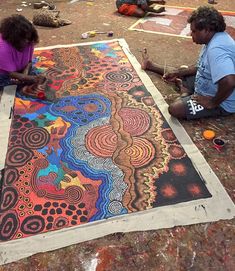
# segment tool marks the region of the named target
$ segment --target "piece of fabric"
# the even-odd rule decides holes
[[[118,10],[119,13],[127,16],[131,16],[135,13],[138,8],[138,6],[137,5],[123,4],[123,6],[122,4]]]
[[[164,5],[165,9],[164,16],[154,16],[142,18],[135,22],[129,29],[130,30],[141,31],[150,33],[155,34],[161,34],[180,37],[186,37],[191,38],[190,26],[187,22],[188,18],[194,9],[187,7],[175,7]],[[226,30],[235,40],[235,12],[229,11],[221,11],[225,19],[226,25],[227,25]]]
[[[47,97],[52,94],[57,98],[53,102],[30,98],[24,95],[30,87],[26,86],[17,91],[17,96],[10,99],[9,88],[2,95],[0,107],[0,154],[7,153],[4,157],[0,156],[0,163],[4,168],[1,184],[0,196],[0,251],[3,251],[0,258],[0,264],[10,262],[37,253],[100,237],[111,233],[164,228],[231,218],[235,213],[233,204],[217,178],[180,124],[169,116],[166,103],[145,72],[141,70],[140,65],[131,53],[123,39],[35,50],[34,67],[48,78],[46,85],[41,87]]]
[[[32,59],[33,49],[34,51],[34,46],[32,45],[27,46],[23,51],[19,51],[17,50],[10,44],[4,40],[3,40],[1,34],[0,37],[0,74],[5,74],[11,72],[19,71],[23,70]]]
[[[147,5],[148,1],[149,0],[117,0],[116,3],[117,8],[119,9],[123,4],[134,5],[140,6],[141,5]]]
[[[217,92],[218,86],[218,81],[228,75],[235,75],[235,41],[225,32],[221,32],[215,34],[209,43],[202,48],[198,62],[198,70],[196,75],[195,84],[195,93],[205,96],[215,96]],[[233,92],[224,102],[221,103],[221,107],[228,112],[235,113],[235,88]]]
[[[17,230],[8,235],[2,231],[0,237],[4,240],[15,238],[20,234],[22,238],[28,236],[31,230],[33,234],[57,229],[60,225],[73,226],[115,216],[139,211],[164,205],[172,204],[211,196],[184,150],[158,110],[153,107],[154,101],[122,52],[117,50],[118,42],[107,44],[96,44],[82,48],[77,47],[38,51],[36,55],[38,62],[34,61],[35,68],[42,67],[50,82],[45,93],[54,92],[58,99],[53,104],[39,100],[33,100],[18,94],[15,102],[6,161],[2,194],[4,210],[17,210],[24,205],[24,209],[16,212],[18,222],[15,226]],[[19,197],[22,191],[27,192],[24,197],[28,198],[32,208],[28,208]],[[15,174],[14,185],[8,186],[9,174]],[[38,228],[28,229],[28,225],[37,220]],[[12,205],[5,200],[8,193],[12,196]],[[24,94],[29,87],[26,86],[18,92]],[[119,66],[120,57],[126,65]],[[49,217],[53,218],[53,223],[48,221]],[[45,64],[52,64],[52,69]]]

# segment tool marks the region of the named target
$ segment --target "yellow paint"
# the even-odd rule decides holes
[[[65,179],[69,179],[69,181],[63,181],[63,179],[60,183],[62,189],[65,189],[66,187],[73,186],[77,186],[83,189],[84,191],[85,189],[83,185],[82,185],[80,180],[78,176],[77,176],[73,178],[68,174],[66,174],[64,175]]]

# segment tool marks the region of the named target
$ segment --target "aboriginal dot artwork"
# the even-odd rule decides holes
[[[164,17],[160,16],[150,17],[149,15],[148,17],[139,19],[136,23],[129,28],[131,30],[148,32],[158,34],[170,35],[187,38],[191,38],[190,24],[186,22],[194,9],[195,8],[185,7],[169,6],[165,5]],[[225,19],[226,27],[226,31],[235,39],[235,11],[220,11]]]
[[[4,242],[92,222],[154,208],[211,197],[201,176],[200,176],[156,105],[152,97],[117,41],[112,41],[62,48],[36,50],[34,56],[34,72],[41,73],[47,77],[46,84],[37,88],[44,91],[47,99],[42,100],[26,95],[32,85],[19,88],[16,95],[4,169],[1,174],[0,207],[0,240]]]

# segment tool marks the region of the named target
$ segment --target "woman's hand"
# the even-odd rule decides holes
[[[22,81],[23,83],[32,84],[43,84],[45,82],[46,78],[45,76],[39,75],[23,75],[21,79],[19,80]]]

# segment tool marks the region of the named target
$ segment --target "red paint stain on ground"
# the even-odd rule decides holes
[[[114,259],[114,255],[113,250],[112,248],[108,246],[109,247],[104,247],[98,250],[98,264],[96,268],[96,271],[103,271],[108,270],[111,265]]]

